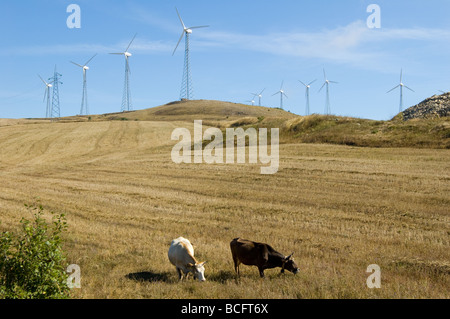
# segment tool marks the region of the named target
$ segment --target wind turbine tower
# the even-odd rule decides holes
[[[182,25],[183,31],[179,40],[173,52],[173,56],[174,55],[184,35],[185,37],[185,55],[183,75],[180,95],[180,99],[184,99],[188,100],[192,99],[193,95],[193,91],[191,74],[190,61],[190,45],[189,41],[193,29],[205,28],[210,26],[199,26],[191,27],[187,28],[184,23],[176,7],[177,14]]]
[[[273,94],[272,96],[279,94],[280,94],[280,108],[283,109],[284,109],[283,106],[283,96],[287,98],[289,97],[285,94],[285,93],[283,89],[283,86],[284,82],[283,80],[279,91]]]
[[[312,84],[318,80],[315,80],[311,82],[308,84],[306,84],[299,80],[300,83],[305,86],[306,92],[305,90],[306,106],[305,114],[306,116],[310,115],[310,89]]]
[[[118,55],[123,55],[125,58],[125,72],[124,89],[122,101],[121,112],[127,111],[131,111],[132,107],[130,89],[129,77],[131,73],[129,65],[129,58],[133,55],[127,51],[129,50],[129,49],[135,38],[137,34],[136,33],[126,49],[125,52],[121,53],[111,53],[109,54]]]
[[[400,84],[396,86],[387,92],[388,93],[389,93],[396,89],[400,87],[400,100],[399,113],[403,112],[403,87],[407,88],[408,89],[413,92],[414,92],[413,90],[404,84],[402,80],[403,74],[402,70],[401,68],[400,80]]]
[[[96,54],[88,60],[84,65],[81,65],[71,61],[71,63],[83,69],[83,86],[82,99],[81,106],[80,115],[83,115],[83,111],[85,111],[85,115],[89,115],[88,101],[87,90],[87,79],[86,75],[88,69],[90,68],[86,65],[98,54]]]
[[[330,99],[329,92],[329,85],[332,84],[338,84],[338,82],[328,80],[325,70],[325,69],[323,70],[325,82],[324,83],[320,89],[319,92],[321,92],[324,86],[325,87],[326,85],[326,97],[325,110],[325,114],[328,115],[331,113]]]
[[[59,88],[59,84],[63,84],[60,80],[61,74],[57,72],[56,66],[55,65],[54,76],[48,80],[51,80],[53,84],[52,95],[52,103],[50,115],[51,118],[59,118],[60,116],[60,109]]]
[[[261,106],[262,93],[266,90],[264,88],[259,94],[251,93],[253,96],[253,98],[258,97],[259,99],[259,106]]]
[[[53,87],[52,82],[47,83],[39,74],[38,76],[44,84],[47,87],[45,87],[43,103],[47,98],[46,111],[46,118],[50,118],[51,116],[51,108],[50,95],[50,91],[52,87]]]

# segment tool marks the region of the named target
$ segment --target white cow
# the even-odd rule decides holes
[[[169,259],[172,264],[176,267],[180,281],[187,277],[187,276],[191,271],[195,277],[200,281],[205,281],[204,273],[205,269],[204,266],[205,262],[198,263],[194,256],[194,250],[189,240],[182,237],[173,240],[169,249],[168,254]]]

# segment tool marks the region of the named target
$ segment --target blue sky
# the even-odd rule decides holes
[[[304,116],[305,108],[304,89],[298,81],[310,82],[317,79],[311,90],[311,112],[323,114],[325,106],[325,92],[317,93],[323,81],[323,67],[330,79],[340,83],[331,87],[331,113],[338,115],[384,120],[392,118],[399,110],[399,91],[385,93],[399,83],[400,68],[404,68],[404,83],[416,91],[405,91],[405,108],[418,103],[441,90],[450,92],[450,18],[450,1],[384,0],[309,1],[293,0],[269,1],[228,1],[194,0],[189,1],[43,0],[23,0],[19,1],[0,1],[0,30],[2,71],[0,75],[0,118],[18,118],[41,117],[45,116],[44,87],[37,74],[50,78],[56,64],[64,83],[60,88],[61,110],[62,117],[80,113],[82,86],[82,71],[68,61],[83,63],[94,54],[99,54],[89,65],[88,78],[89,109],[92,114],[116,112],[121,110],[124,73],[124,58],[107,53],[123,51],[136,32],[138,36],[129,51],[133,54],[130,60],[132,101],[135,110],[158,106],[179,99],[184,59],[184,44],[171,56],[182,30],[175,10],[177,6],[187,26],[210,25],[207,29],[194,30],[191,40],[191,64],[195,99],[210,99],[244,103],[252,98],[251,94],[266,89],[261,100],[264,106],[279,107],[279,96],[270,96],[279,90],[282,80],[288,98],[285,102],[285,109]],[[65,23],[70,14],[65,10],[71,2],[81,7],[81,29],[69,29]],[[381,29],[367,28],[367,6],[373,3],[381,7]]]

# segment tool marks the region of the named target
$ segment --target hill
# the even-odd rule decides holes
[[[95,118],[99,120],[129,120],[152,121],[189,121],[200,120],[217,122],[218,121],[232,121],[248,117],[258,118],[263,117],[289,119],[297,116],[284,110],[265,107],[253,106],[235,103],[210,100],[191,100],[187,101],[176,101],[160,106],[152,108],[130,112],[106,114]]]
[[[322,143],[346,145],[362,147],[408,147],[431,148],[450,148],[450,118],[444,116],[448,115],[448,107],[450,99],[450,93],[439,96],[434,96],[400,114],[390,121],[379,121],[348,117],[315,114],[308,116],[299,116],[279,109],[255,106],[226,102],[206,100],[178,101],[152,108],[135,111],[86,116],[76,116],[61,118],[58,123],[89,122],[128,122],[133,121],[174,123],[179,122],[189,122],[192,126],[193,120],[204,120],[204,126],[211,126],[220,128],[224,130],[229,127],[280,128],[280,143]],[[50,123],[47,119],[31,119],[29,120],[0,120],[0,126],[25,124]]]
[[[286,121],[283,129],[285,142],[318,143],[325,143],[346,145],[364,147],[404,147],[427,148],[450,148],[450,118],[421,119],[416,119],[409,121],[404,121],[399,119],[388,121],[379,121],[347,117],[315,115],[306,117],[302,117]]]

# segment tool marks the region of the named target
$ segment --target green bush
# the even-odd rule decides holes
[[[26,219],[21,219],[21,233],[17,234],[6,232],[0,233],[0,298],[13,299],[63,299],[69,297],[69,288],[67,284],[66,262],[62,247],[62,241],[61,234],[68,228],[64,215],[53,215],[51,225],[43,219],[43,206],[33,207],[25,205],[34,213],[34,220],[30,221]]]

